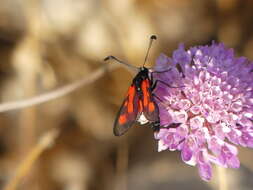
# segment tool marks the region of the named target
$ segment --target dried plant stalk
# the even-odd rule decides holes
[[[122,190],[127,190],[127,182],[128,184],[127,176],[129,157],[128,143],[126,139],[119,144],[117,151],[117,156],[116,173],[116,178],[118,178],[119,183],[115,185],[115,190],[120,188]]]
[[[37,105],[43,103],[56,99],[69,94],[70,93],[84,86],[94,82],[95,81],[101,77],[102,77],[105,72],[113,70],[119,67],[120,66],[115,64],[111,64],[104,67],[100,68],[89,76],[79,80],[71,84],[64,86],[60,88],[47,93],[36,96],[35,97],[24,100],[15,101],[11,102],[8,102],[0,104],[0,112],[5,112],[24,108]]]
[[[222,167],[218,166],[216,166],[218,177],[218,189],[221,190],[228,190],[228,182],[227,180],[226,169]]]
[[[22,179],[28,174],[32,167],[34,163],[45,150],[52,146],[56,138],[58,137],[59,131],[58,129],[52,129],[42,136],[37,145],[34,146],[30,153],[28,153],[28,154],[20,164],[16,170],[14,175],[6,185],[3,189],[4,190],[15,190],[19,184]]]

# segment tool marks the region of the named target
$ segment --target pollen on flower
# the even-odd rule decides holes
[[[238,153],[236,145],[253,148],[253,78],[253,63],[243,57],[235,57],[232,49],[225,48],[223,44],[216,44],[214,43],[210,46],[199,46],[191,48],[186,51],[182,45],[173,53],[172,59],[163,55],[157,59],[157,63],[154,69],[156,71],[166,70],[171,69],[167,72],[153,74],[156,80],[161,80],[173,86],[178,86],[178,88],[171,88],[158,83],[154,92],[163,102],[158,102],[161,124],[164,128],[154,135],[158,142],[158,151],[167,150],[177,150],[181,151],[181,158],[185,163],[198,166],[199,174],[203,180],[210,180],[212,176],[211,164],[217,164],[224,167],[237,168],[241,165],[237,156]],[[168,128],[173,123],[182,123],[176,128]]]

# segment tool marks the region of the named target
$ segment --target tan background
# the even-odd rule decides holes
[[[62,87],[89,76],[106,64],[102,61],[105,56],[112,54],[136,66],[140,66],[143,61],[150,34],[156,34],[158,38],[153,47],[150,55],[149,66],[153,65],[156,58],[162,51],[170,56],[172,52],[181,42],[185,43],[186,47],[203,44],[210,44],[212,40],[223,42],[229,47],[235,48],[237,54],[253,59],[253,1],[247,0],[87,0],[0,0],[0,97],[2,103],[25,99]],[[219,175],[215,167],[212,181],[208,183],[202,181],[198,175],[197,168],[188,166],[182,162],[179,153],[166,151],[161,153],[157,153],[157,145],[150,129],[142,127],[135,127],[125,136],[118,138],[112,135],[112,126],[114,118],[133,76],[130,72],[122,68],[109,70],[72,93],[39,105],[0,113],[0,189],[39,190],[141,190],[152,190],[184,189],[191,190],[218,189],[227,184],[230,190],[251,190],[253,186],[253,150],[247,149],[240,149],[241,168],[237,170],[227,169],[226,174],[227,178],[219,182]]]

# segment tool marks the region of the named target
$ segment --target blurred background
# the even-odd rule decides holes
[[[2,103],[30,98],[64,86],[89,76],[100,68],[106,66],[102,59],[111,54],[136,66],[140,66],[144,58],[150,34],[156,34],[159,39],[154,43],[147,66],[152,66],[161,52],[170,56],[173,50],[182,42],[188,47],[195,45],[210,44],[213,40],[224,43],[229,47],[235,48],[236,54],[253,60],[253,1],[249,0],[99,0],[1,0],[0,11],[0,98]],[[215,167],[212,180],[208,183],[201,180],[196,167],[191,167],[183,163],[178,152],[157,152],[157,144],[150,129],[145,127],[135,127],[122,137],[114,137],[112,131],[113,121],[133,76],[131,72],[121,67],[103,73],[99,78],[80,88],[72,93],[42,104],[29,107],[0,113],[0,189],[9,190],[122,190],[152,190],[185,189],[189,190],[218,189],[220,185],[219,176]],[[227,169],[226,174],[227,187],[231,190],[251,190],[253,186],[253,149],[240,149],[241,168],[237,170]]]

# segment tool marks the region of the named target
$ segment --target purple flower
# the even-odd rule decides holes
[[[232,49],[225,48],[223,44],[216,44],[214,43],[210,46],[201,46],[190,48],[187,52],[182,44],[174,53],[171,59],[162,54],[158,59],[154,70],[159,71],[171,69],[167,72],[153,74],[156,80],[162,80],[171,86],[169,87],[158,81],[157,87],[154,93],[158,97],[157,101],[160,112],[160,118],[161,126],[166,127],[155,133],[155,137],[158,141],[158,151],[162,151],[168,149],[172,151],[177,150],[181,151],[181,159],[188,164],[197,166],[202,180],[210,180],[212,176],[212,163],[225,167],[233,168],[237,168],[241,165],[237,156],[238,151],[235,145],[240,145],[244,147],[253,147],[253,63],[243,57],[235,57]],[[180,123],[179,127],[169,128],[172,123]]]

